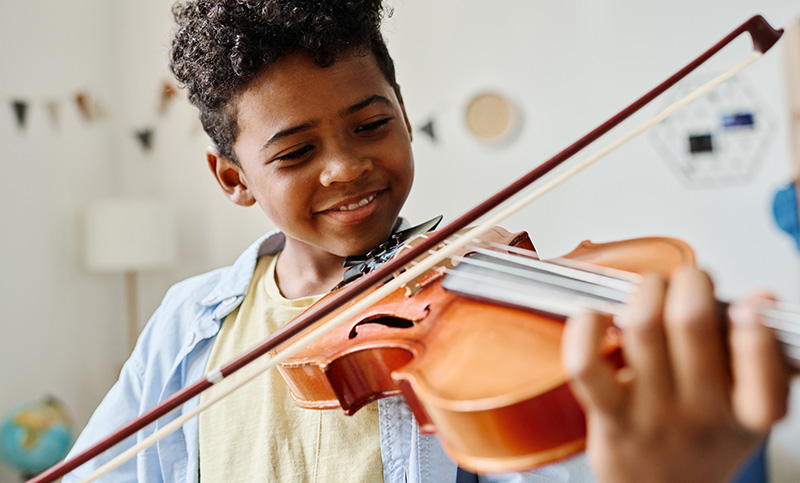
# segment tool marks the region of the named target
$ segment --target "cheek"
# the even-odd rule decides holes
[[[262,183],[254,193],[257,203],[270,220],[278,225],[282,219],[287,217],[288,208],[286,204],[287,199],[291,199],[291,192],[289,187],[282,183],[273,182],[268,184]]]
[[[414,164],[413,155],[409,149],[402,158],[399,158],[395,164],[395,176],[402,181],[407,193],[410,189],[414,178]]]
[[[413,158],[410,158],[407,162],[407,172],[409,189],[412,184],[414,179],[415,173],[415,164]]]
[[[315,179],[311,173],[294,173],[294,175],[274,179],[269,188],[262,193],[265,198],[264,203],[269,206],[273,215],[285,219],[292,219],[305,217],[309,213],[312,199],[316,186]]]

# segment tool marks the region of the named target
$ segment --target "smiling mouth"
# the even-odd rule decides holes
[[[385,189],[354,196],[341,201],[320,213],[347,224],[354,223],[358,223],[372,217],[380,208],[381,204],[380,200],[386,191]]]
[[[323,211],[326,213],[344,213],[358,210],[370,204],[382,194],[383,190],[379,190],[355,197],[355,196],[342,201]]]
[[[364,206],[374,200],[378,193],[373,193],[361,199],[361,200],[356,203],[354,203],[343,205],[336,209],[331,211],[352,211]]]

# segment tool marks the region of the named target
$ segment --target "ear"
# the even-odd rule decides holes
[[[255,203],[255,199],[250,191],[243,171],[240,166],[231,160],[220,155],[219,151],[213,146],[209,146],[206,151],[207,161],[212,173],[227,197],[236,204],[242,206],[250,206]]]
[[[413,132],[405,109],[402,95],[399,86],[396,91],[397,96],[403,116],[406,127],[409,134],[409,139],[413,142]]]

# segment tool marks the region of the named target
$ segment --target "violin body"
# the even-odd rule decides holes
[[[423,433],[436,433],[451,458],[464,468],[480,473],[520,471],[573,455],[584,449],[586,428],[583,412],[567,386],[567,378],[562,368],[560,352],[563,318],[460,296],[446,290],[442,284],[446,266],[434,270],[395,292],[278,366],[291,391],[292,398],[299,406],[314,409],[341,409],[349,415],[370,402],[387,396],[403,395]],[[679,265],[694,262],[692,248],[678,240],[667,238],[642,238],[604,244],[584,242],[563,259],[592,263],[599,268],[639,273],[652,270],[666,276]],[[478,245],[502,244],[536,253],[527,235],[496,228]],[[608,332],[607,356],[623,364],[614,332]]]
[[[316,343],[299,352],[293,357],[281,363],[278,368],[289,386],[292,398],[301,407],[315,409],[327,409],[340,408],[349,415],[368,403],[381,398],[400,394],[400,389],[391,376],[392,371],[407,364],[425,349],[420,344],[435,324],[422,323],[429,318],[431,308],[435,301],[429,297],[434,293],[426,289],[443,276],[441,271],[453,267],[448,262],[415,282],[395,291],[362,313],[351,323],[345,324],[323,337]],[[534,250],[526,233],[512,234],[503,229],[496,229],[481,244],[499,243]],[[322,321],[332,318],[362,298],[357,297]],[[409,296],[412,291],[421,296]],[[278,346],[275,352],[279,352],[283,346]],[[413,239],[407,246],[413,245]]]

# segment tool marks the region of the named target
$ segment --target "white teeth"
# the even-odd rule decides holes
[[[342,206],[337,210],[342,211],[351,211],[366,205],[374,199],[376,195],[370,195],[370,196],[361,200],[357,203],[352,204],[344,206]]]

